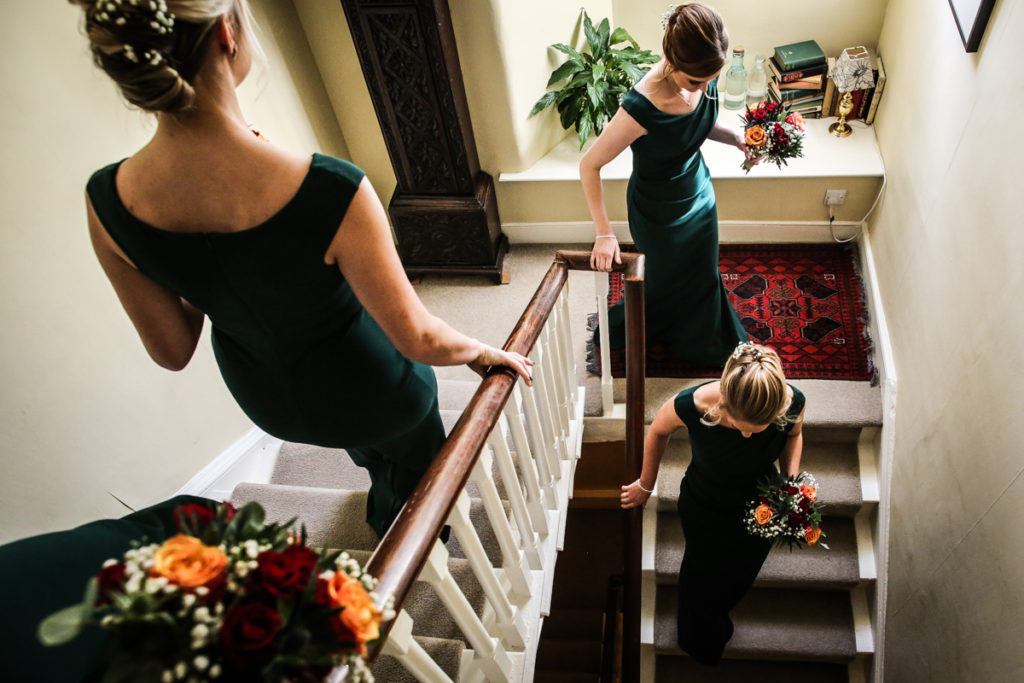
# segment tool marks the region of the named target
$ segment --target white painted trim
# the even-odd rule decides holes
[[[850,593],[857,653],[859,655],[874,653],[874,640],[869,612],[867,592],[862,584],[852,589]]]
[[[898,390],[898,377],[872,251],[870,236],[865,229],[859,241],[864,285],[868,296],[871,315],[869,327],[874,343],[874,359],[882,385],[883,419],[878,458],[879,501],[875,539],[875,552],[877,576],[874,611],[875,652],[871,678],[875,683],[884,681],[884,640],[886,618],[889,536],[891,512],[891,489],[892,471],[895,448],[895,431]]]
[[[867,515],[859,514],[854,519],[858,556],[859,578],[863,580],[877,580],[877,565],[875,557],[875,551],[870,521]]]
[[[267,434],[257,427],[254,427],[209,463],[176,492],[176,495],[196,495],[218,500],[228,500],[235,486],[241,482],[260,483],[269,483],[274,464],[282,441]]]
[[[827,221],[814,221],[772,222],[727,220],[718,222],[720,243],[826,243],[833,242]],[[502,230],[512,244],[533,243],[551,243],[555,244],[592,243],[594,239],[593,223],[585,221],[562,222],[502,223]],[[860,227],[860,222],[836,221],[834,225],[838,238],[845,239],[855,234]],[[627,221],[612,221],[611,226],[621,243],[632,243]]]
[[[878,503],[880,497],[877,467],[877,456],[875,444],[880,430],[876,428],[862,428],[858,440],[857,446],[862,496],[862,500],[871,508]]]

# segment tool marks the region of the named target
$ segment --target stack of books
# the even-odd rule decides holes
[[[770,79],[769,96],[775,101],[783,104],[788,112],[799,112],[806,118],[818,118],[822,116],[826,88],[828,67],[824,52],[814,39],[776,47],[773,56],[767,61]]]
[[[851,92],[853,108],[847,119],[852,120],[859,119],[870,125],[873,121],[886,83],[886,73],[881,57],[877,56],[869,49],[872,58],[875,81],[873,88],[858,90]],[[838,116],[838,105],[841,94],[836,90],[834,81],[826,75],[826,87],[824,97],[822,113],[822,117]],[[828,65],[829,73],[835,64],[836,58],[828,58]]]

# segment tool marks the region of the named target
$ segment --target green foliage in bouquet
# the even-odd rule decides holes
[[[179,533],[159,543],[138,542],[121,557],[108,560],[88,582],[83,602],[55,613],[41,623],[38,635],[43,644],[56,645],[72,640],[85,627],[99,627],[112,633],[112,648],[101,683],[140,681],[252,682],[323,681],[337,666],[348,665],[350,681],[373,681],[361,658],[380,637],[380,623],[395,616],[387,600],[381,606],[373,592],[376,583],[347,553],[310,549],[304,527],[293,530],[294,520],[283,524],[269,523],[259,503],[250,503],[237,510],[228,504],[206,506],[192,503],[175,508]]]
[[[823,542],[825,535],[820,526],[823,504],[818,501],[816,479],[808,473],[802,472],[795,477],[788,477],[774,470],[757,485],[758,497],[749,503],[744,519],[747,530],[753,535],[772,540],[778,545],[787,545],[791,551],[793,546],[816,545],[828,549],[828,545]]]
[[[535,115],[553,104],[559,113],[561,124],[565,130],[576,127],[581,149],[591,134],[599,135],[607,121],[615,114],[624,95],[635,82],[640,79],[659,58],[654,52],[642,49],[624,28],[619,27],[612,31],[606,17],[596,28],[584,9],[582,16],[587,46],[583,51],[578,51],[566,44],[558,43],[549,46],[567,55],[569,59],[553,71],[547,85],[549,87],[564,81],[564,85],[543,95],[533,107],[530,116]],[[626,47],[618,48],[612,46],[629,43]]]

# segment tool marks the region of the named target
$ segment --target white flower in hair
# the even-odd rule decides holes
[[[668,6],[668,10],[661,15],[661,25],[663,30],[667,29],[668,23],[671,18],[676,12],[679,6],[680,5],[673,4]]]

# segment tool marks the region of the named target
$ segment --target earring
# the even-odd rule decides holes
[[[232,45],[231,54],[231,58],[233,59],[237,56],[238,50],[238,45],[239,44],[235,43]]]

